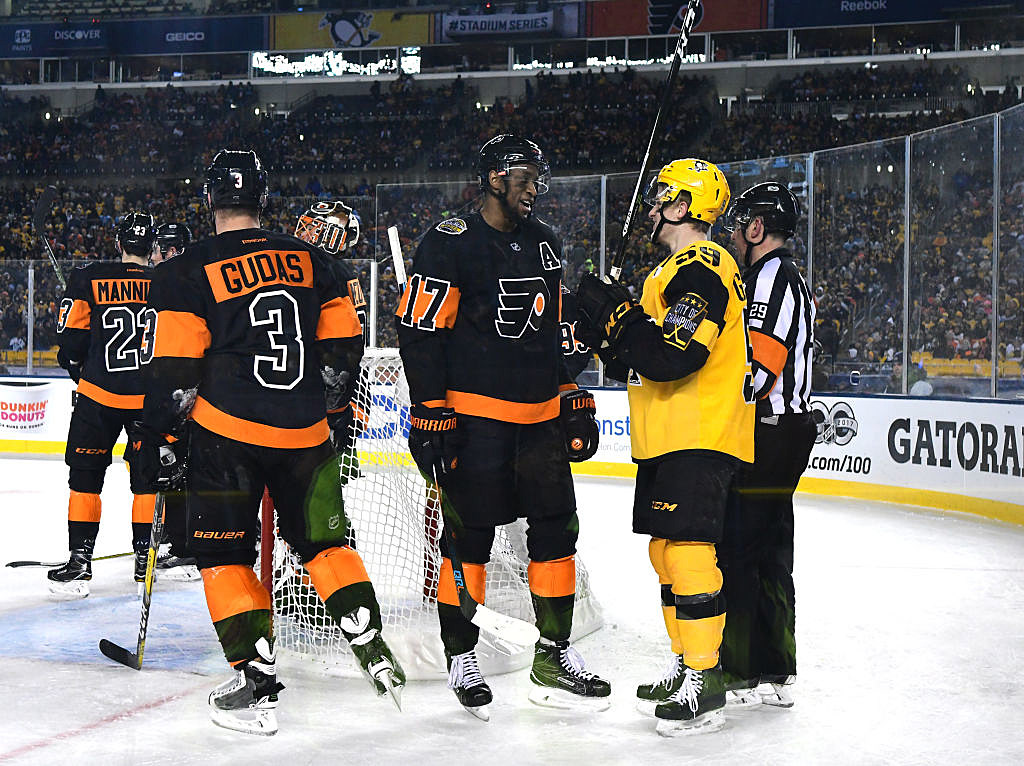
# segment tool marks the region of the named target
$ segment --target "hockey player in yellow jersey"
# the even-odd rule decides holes
[[[658,718],[658,732],[667,736],[715,730],[724,724],[725,691],[718,656],[726,617],[715,545],[721,538],[727,502],[732,502],[732,486],[739,468],[753,459],[754,402],[744,287],[736,262],[728,252],[707,238],[710,228],[727,207],[731,196],[725,176],[714,164],[698,159],[681,159],[664,166],[650,184],[643,200],[651,206],[652,240],[669,251],[646,278],[639,304],[624,286],[588,274],[580,283],[577,299],[584,339],[605,361],[607,374],[628,384],[633,462],[638,463],[632,531],[650,536],[649,557],[659,578],[664,618],[674,657],[663,679],[638,687],[638,709]]]

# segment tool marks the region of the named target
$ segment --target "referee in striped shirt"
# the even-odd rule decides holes
[[[768,704],[787,708],[794,704],[787,688],[796,675],[795,597],[792,573],[794,525],[792,497],[817,435],[809,404],[815,307],[805,282],[784,243],[795,232],[800,204],[784,183],[768,182],[752,186],[734,200],[727,223],[737,259],[744,272],[756,407],[754,462],[740,482],[737,501],[730,504],[718,560],[723,571],[727,614],[721,656],[731,705]]]

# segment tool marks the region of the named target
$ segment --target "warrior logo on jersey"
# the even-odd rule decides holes
[[[555,270],[560,268],[561,264],[554,254],[551,246],[546,240],[540,242],[539,246],[542,266],[546,270]]]
[[[443,221],[435,227],[440,232],[452,235],[457,235],[461,234],[467,230],[467,224],[463,219],[457,218],[454,218]]]
[[[522,337],[529,327],[534,333],[540,329],[542,316],[549,296],[547,285],[543,278],[538,277],[499,279],[498,314],[495,324],[498,334],[506,338],[518,339]]]

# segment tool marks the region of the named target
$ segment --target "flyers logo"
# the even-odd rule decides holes
[[[540,329],[542,317],[549,297],[547,284],[542,277],[499,279],[499,289],[497,317],[495,324],[498,333],[501,337],[516,339],[522,337],[528,328],[535,332]]]

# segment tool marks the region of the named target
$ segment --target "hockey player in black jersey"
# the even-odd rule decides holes
[[[69,429],[65,458],[69,470],[68,522],[70,559],[65,565],[48,571],[51,592],[64,597],[88,596],[93,553],[101,515],[100,494],[116,441],[124,429],[130,444],[125,457],[132,465],[131,444],[138,438],[131,424],[138,419],[143,400],[142,368],[152,350],[152,315],[145,309],[152,271],[147,265],[154,236],[154,220],[149,214],[129,212],[116,224],[115,247],[121,258],[121,263],[95,263],[76,269],[70,276],[58,317],[59,362],[77,384],[75,404]],[[135,555],[135,580],[144,581],[155,497],[133,469],[130,482],[134,497],[132,509],[132,544]]]
[[[527,518],[528,578],[541,638],[535,648],[530,699],[538,705],[603,710],[609,706],[610,684],[589,672],[569,641],[575,593],[575,555],[578,523],[569,462],[589,459],[597,449],[598,432],[592,395],[577,388],[563,360],[559,310],[562,272],[560,242],[549,226],[533,216],[536,198],[548,189],[549,165],[535,142],[500,134],[480,150],[478,171],[484,199],[481,211],[437,223],[421,241],[397,314],[399,343],[412,401],[409,448],[422,473],[442,487],[444,522],[452,530],[470,594],[482,604],[495,526]],[[449,685],[466,708],[483,719],[492,694],[480,673],[475,653],[479,630],[461,612],[450,558],[445,545],[438,589],[439,620],[449,669]]]
[[[363,351],[361,327],[351,302],[335,279],[325,252],[294,237],[259,228],[259,216],[267,203],[267,176],[254,151],[220,151],[207,170],[204,196],[214,215],[216,236],[190,244],[184,254],[156,268],[149,307],[157,312],[153,359],[149,367],[140,452],[148,475],[160,486],[172,485],[179,471],[178,443],[188,445],[185,475],[189,495],[188,520],[190,550],[197,559],[213,623],[228,662],[238,671],[235,677],[215,689],[209,697],[210,718],[219,725],[246,733],[269,735],[277,732],[278,683],[273,643],[271,597],[253,571],[259,527],[259,504],[266,486],[274,503],[281,535],[296,551],[327,611],[347,637],[358,662],[379,695],[391,695],[398,705],[405,675],[382,637],[380,608],[360,555],[347,544],[349,522],[344,510],[338,464],[326,415],[329,401],[344,407]],[[172,443],[168,436],[183,436],[188,416],[188,437]]]

